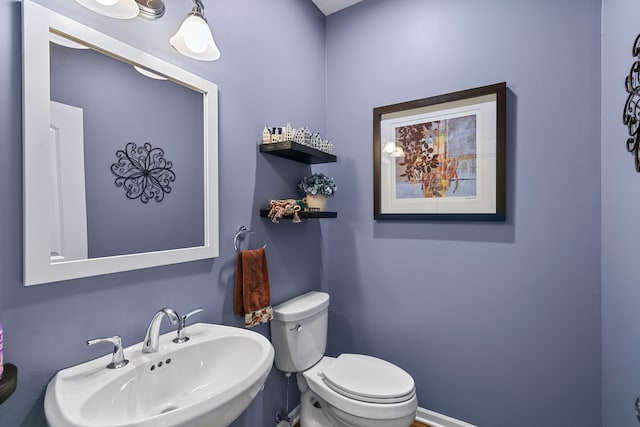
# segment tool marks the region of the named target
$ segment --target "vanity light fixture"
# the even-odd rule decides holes
[[[181,54],[193,59],[205,61],[216,61],[220,56],[220,51],[216,45],[210,28],[204,15],[204,5],[201,0],[192,0],[194,4],[193,8],[178,30],[169,40],[170,44]],[[74,0],[79,4],[99,14],[118,19],[131,19],[139,16],[150,19],[157,19],[163,16],[165,12],[164,0]]]
[[[396,149],[389,155],[392,157],[404,157],[404,152],[402,148],[400,147],[396,147]]]
[[[396,148],[395,142],[393,141],[387,141],[384,146],[383,151],[388,154],[390,154],[394,152]]]
[[[163,76],[153,72],[145,68],[135,65],[132,67],[138,72],[146,77],[151,78],[157,80],[167,80],[167,78]]]
[[[383,148],[383,152],[391,156],[392,157],[402,157],[404,156],[404,152],[402,148],[400,146],[396,146],[395,142],[393,141],[387,141],[384,146]]]
[[[170,44],[180,53],[188,57],[199,60],[208,61],[216,61],[221,55],[219,50],[215,43],[211,30],[204,15],[204,6],[200,0],[193,0],[194,4],[193,8],[178,30],[170,39]]]
[[[131,19],[136,17],[139,13],[139,9],[135,0],[76,0],[76,2],[89,9],[95,12],[108,17],[119,19]]]

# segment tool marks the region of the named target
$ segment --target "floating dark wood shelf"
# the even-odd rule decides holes
[[[298,214],[301,219],[311,219],[332,218],[337,218],[337,212],[327,211],[300,211]],[[269,209],[265,209],[260,211],[260,217],[268,217]],[[282,220],[292,219],[292,216],[285,216]]]
[[[13,393],[16,389],[17,385],[17,367],[12,364],[5,364],[2,378],[0,381],[0,404],[9,398]]]
[[[315,164],[336,162],[337,158],[335,155],[327,153],[317,149],[291,141],[263,144],[260,145],[260,152],[270,154],[307,164]]]

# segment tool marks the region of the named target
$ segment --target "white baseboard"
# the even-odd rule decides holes
[[[416,420],[417,421],[427,424],[433,427],[478,427],[471,424],[442,415],[435,412],[424,409],[419,407],[417,411],[417,415]]]
[[[436,413],[419,407],[417,413],[416,421],[427,424],[433,427],[477,427],[477,426]],[[291,425],[294,426],[300,419],[300,407],[299,405],[288,414],[291,421]]]

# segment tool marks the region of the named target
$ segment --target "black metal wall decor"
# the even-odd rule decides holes
[[[175,181],[177,175],[171,170],[172,162],[164,159],[164,150],[160,148],[152,148],[151,144],[147,143],[139,147],[133,142],[128,142],[123,150],[116,151],[117,162],[111,165],[111,172],[116,176],[115,183],[116,187],[123,187],[126,192],[126,197],[130,199],[139,199],[143,204],[152,199],[160,203],[166,194],[171,192],[171,183]]]
[[[629,137],[626,142],[627,150],[633,154],[636,172],[640,172],[640,161],[639,157],[640,143],[640,132],[639,134],[640,123],[640,35],[638,35],[634,42],[632,50],[632,55],[636,60],[631,67],[629,74],[625,80],[625,86],[628,96],[624,107],[623,118],[623,122],[628,128]]]

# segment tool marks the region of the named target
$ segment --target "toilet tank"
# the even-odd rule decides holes
[[[273,319],[270,324],[272,341],[275,351],[275,363],[278,370],[285,372],[302,372],[314,365],[323,357],[326,347],[328,320],[329,294],[322,292],[311,291],[280,304],[273,308]]]

